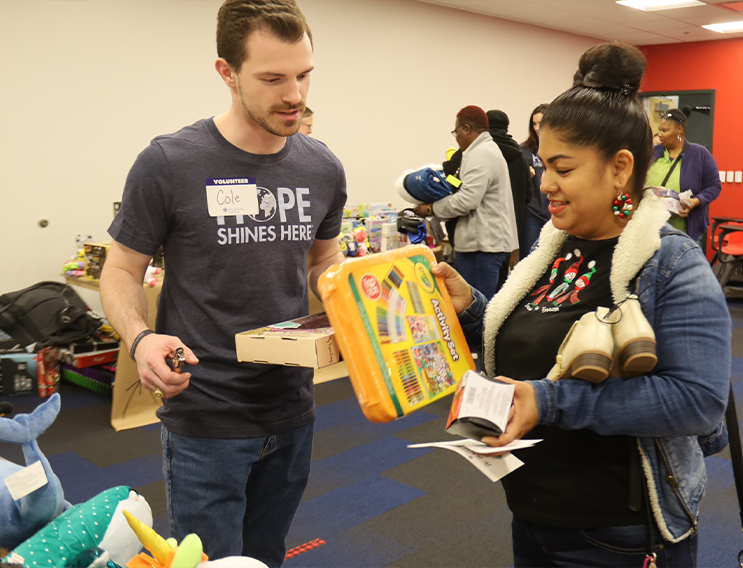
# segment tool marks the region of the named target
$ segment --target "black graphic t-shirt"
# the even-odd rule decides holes
[[[509,507],[518,518],[555,526],[582,528],[641,524],[645,517],[629,510],[629,478],[630,452],[637,452],[633,438],[622,436],[602,436],[589,429],[568,431],[553,427],[538,426],[524,438],[544,440],[534,447],[520,451],[518,456],[526,464],[503,479]],[[573,323],[583,315],[601,306],[612,307],[610,276],[613,252],[618,238],[592,242],[570,237],[565,243],[551,266],[531,291],[514,310],[499,331],[496,342],[496,374],[520,380],[544,379],[554,364],[559,347]]]

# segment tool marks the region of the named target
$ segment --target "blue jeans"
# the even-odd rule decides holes
[[[610,567],[617,568],[624,567],[641,568],[646,556],[646,526],[642,525],[588,529],[570,529],[553,527],[531,522],[523,521],[514,516],[512,522],[514,564],[516,568],[539,568],[564,566],[593,568]],[[697,535],[675,544],[663,540],[654,525],[655,550],[658,568],[671,567],[676,568],[695,567],[697,554]]]
[[[461,252],[457,252],[455,261],[456,269],[468,284],[480,291],[489,301],[499,288],[500,269],[503,263],[510,259],[510,253],[503,252],[501,253],[471,252],[465,253]]]
[[[546,222],[532,214],[527,210],[524,215],[524,219],[519,237],[520,259],[525,258],[530,252],[532,247],[537,240],[541,231],[541,230]]]
[[[309,478],[314,422],[293,431],[261,438],[215,439],[184,437],[162,429],[164,468],[171,536],[179,541],[192,532],[197,534],[203,542],[205,553],[214,560],[230,556],[250,556],[272,567],[282,566],[286,553],[285,540]]]

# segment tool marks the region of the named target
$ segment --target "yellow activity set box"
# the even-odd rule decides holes
[[[319,279],[319,288],[325,308],[349,372],[351,381],[365,416],[372,422],[388,422],[403,416],[453,392],[457,383],[467,370],[476,368],[443,281],[438,281],[430,271],[436,258],[426,245],[416,245],[350,260],[330,268]]]

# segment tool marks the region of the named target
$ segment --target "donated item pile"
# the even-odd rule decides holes
[[[352,257],[361,256],[371,253],[377,253],[400,248],[409,244],[407,235],[398,232],[397,225],[398,211],[389,203],[374,203],[345,207],[339,240],[344,255]]]
[[[104,325],[101,317],[93,312],[70,286],[57,282],[41,282],[25,289],[0,295],[0,393],[4,396],[37,395],[45,398],[58,391],[60,378],[64,378],[103,394],[110,394],[119,350],[119,340],[111,328]]]
[[[75,252],[63,265],[63,272],[65,276],[86,279],[84,280],[98,281],[107,257],[110,246],[110,242],[86,242],[80,243],[78,240],[78,245]]]

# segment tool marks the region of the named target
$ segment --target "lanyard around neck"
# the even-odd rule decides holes
[[[683,149],[673,161],[671,167],[668,172],[666,176],[661,184],[662,187],[666,187],[666,184],[674,170],[676,166],[682,157],[683,153]]]

